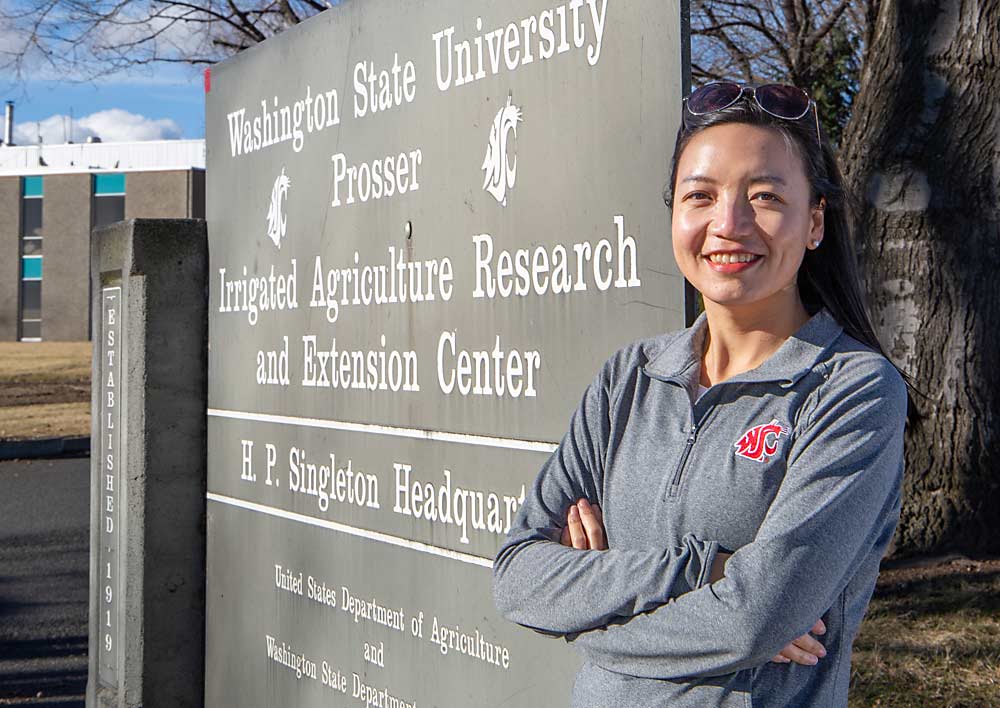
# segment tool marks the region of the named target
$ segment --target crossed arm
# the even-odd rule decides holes
[[[590,387],[562,443],[541,472],[495,564],[494,593],[498,609],[511,620],[547,633],[565,636],[593,662],[609,670],[635,676],[667,678],[725,674],[762,664],[801,638],[844,589],[859,561],[894,528],[899,509],[899,488],[902,469],[902,427],[906,402],[905,388],[893,369],[868,365],[841,372],[837,395],[822,396],[797,434],[788,455],[785,479],[754,540],[724,560],[725,576],[711,582],[719,544],[686,534],[677,548],[582,550],[561,545],[568,508],[581,497],[599,502],[608,420],[608,390],[599,380]]]
[[[567,515],[566,524],[560,538],[561,545],[571,547],[578,550],[607,550],[606,533],[602,511],[599,505],[591,504],[585,499],[580,499],[577,503],[570,506]],[[776,663],[789,663],[793,661],[802,665],[815,665],[826,653],[825,647],[818,641],[812,637],[811,632],[822,636],[826,631],[825,623],[819,618],[808,632],[786,644],[771,660]],[[725,564],[732,554],[719,550],[713,561],[708,582],[713,583],[724,578]]]

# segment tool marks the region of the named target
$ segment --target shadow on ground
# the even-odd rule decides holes
[[[915,706],[931,706],[943,708],[974,708],[1000,705],[1000,558],[976,559],[960,557],[947,561],[885,571],[880,576],[876,591],[854,646],[849,708],[911,708]]]
[[[31,639],[19,641],[0,641],[0,700],[7,698],[17,698],[32,699],[30,705],[85,705],[80,697],[85,693],[87,680],[87,636],[79,636],[59,640],[41,639]]]
[[[87,681],[89,554],[89,462],[87,458],[0,463],[0,586],[0,706],[47,706],[63,708],[83,708]]]

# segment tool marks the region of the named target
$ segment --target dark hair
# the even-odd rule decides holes
[[[673,207],[674,188],[680,155],[693,137],[708,127],[729,123],[739,123],[776,130],[802,159],[810,189],[812,204],[818,204],[821,197],[825,199],[824,222],[824,235],[820,249],[806,250],[797,278],[800,296],[807,309],[812,314],[824,306],[849,335],[883,355],[891,362],[875,332],[863,293],[854,242],[857,221],[855,203],[846,188],[833,151],[825,137],[818,136],[813,107],[802,119],[790,120],[775,117],[765,112],[753,101],[744,95],[734,105],[722,110],[702,115],[693,115],[684,108],[685,114],[677,136],[670,169],[670,180],[664,192],[664,201],[668,207]],[[893,363],[908,384],[912,384],[909,377]]]

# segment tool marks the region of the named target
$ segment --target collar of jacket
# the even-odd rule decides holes
[[[783,386],[791,386],[812,369],[823,354],[844,331],[825,307],[815,314],[758,367],[728,379],[724,383],[745,383],[778,382]],[[647,350],[647,362],[644,367],[645,372],[654,378],[675,382],[692,389],[696,386],[700,372],[699,365],[708,323],[703,311],[693,324],[660,347]]]

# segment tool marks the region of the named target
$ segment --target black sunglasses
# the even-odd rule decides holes
[[[813,108],[818,142],[822,145],[816,104],[803,89],[793,86],[778,84],[769,84],[760,86],[742,85],[731,82],[713,82],[697,89],[683,100],[686,110],[693,115],[704,115],[723,110],[733,105],[742,98],[745,92],[750,92],[752,98],[761,109],[772,116],[786,120],[800,120]]]

